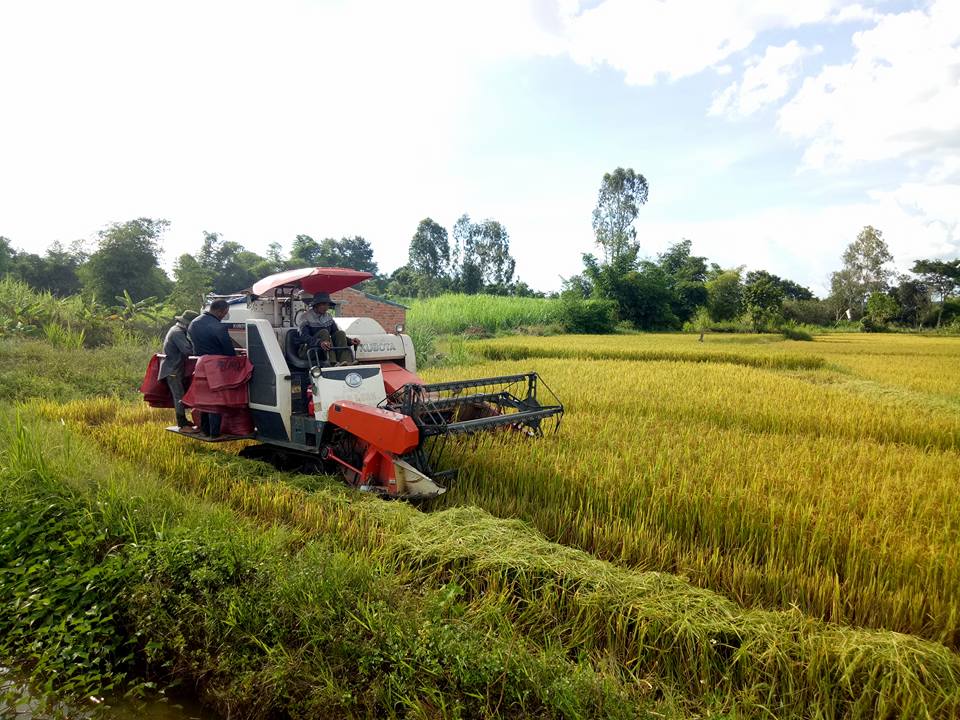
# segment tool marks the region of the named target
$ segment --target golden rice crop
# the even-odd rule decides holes
[[[677,572],[746,604],[763,607],[799,607],[809,614],[841,623],[899,630],[960,646],[960,408],[956,403],[960,341],[944,338],[834,336],[810,344],[708,337],[706,342],[675,336],[509,338],[483,343],[483,347],[510,348],[528,359],[469,368],[476,376],[537,369],[567,405],[561,434],[523,447],[491,438],[463,443],[457,461],[463,474],[445,502],[478,505],[500,516],[525,518],[552,539],[632,567]],[[791,370],[789,364],[752,367],[728,358],[732,347],[740,357],[821,357],[822,368]],[[542,359],[559,352],[596,357],[598,352],[631,360]],[[696,362],[649,360],[653,352],[695,355]],[[430,371],[431,380],[455,378],[458,368]]]

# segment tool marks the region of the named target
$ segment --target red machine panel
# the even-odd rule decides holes
[[[396,363],[392,362],[381,362],[381,370],[384,383],[387,394],[391,394],[400,388],[410,383],[419,384],[424,384],[424,381],[417,375],[410,372]]]
[[[402,455],[416,448],[419,442],[419,431],[413,419],[406,415],[350,401],[341,401],[330,406],[327,420],[380,450]]]

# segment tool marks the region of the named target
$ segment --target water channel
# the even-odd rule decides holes
[[[31,687],[20,680],[14,670],[0,666],[0,698],[13,691],[22,698],[15,706],[0,700],[0,717],[18,720],[49,720],[54,717],[75,720],[219,720],[219,716],[203,708],[195,701],[187,697],[175,694],[168,697],[159,696],[136,702],[122,699],[92,698],[86,703],[61,703],[53,712],[41,707],[37,696]]]

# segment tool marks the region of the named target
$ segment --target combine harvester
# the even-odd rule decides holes
[[[446,440],[452,435],[491,431],[510,431],[523,436],[542,437],[545,420],[558,429],[564,408],[536,373],[427,384],[417,374],[413,343],[398,325],[391,334],[370,317],[336,317],[338,328],[361,342],[353,350],[357,365],[338,366],[326,362],[326,353],[311,349],[305,360],[298,352],[297,319],[308,309],[304,300],[316,293],[333,293],[373,277],[370,273],[338,268],[305,268],[275,274],[259,281],[248,292],[227,297],[231,309],[225,319],[231,338],[253,367],[246,389],[246,433],[211,437],[168,430],[203,442],[252,439],[260,443],[243,448],[241,455],[266,460],[286,469],[340,472],[347,484],[391,498],[422,500],[445,493],[445,482],[456,476],[456,470],[437,470]],[[145,391],[145,400],[156,406],[172,407],[169,392],[163,400],[164,383],[158,393]],[[143,386],[157,388],[156,372],[149,369]],[[191,359],[186,368],[188,384],[196,364]],[[223,407],[223,413],[236,413],[236,407]],[[540,391],[545,392],[550,400],[541,402]],[[204,406],[209,413],[219,408]]]

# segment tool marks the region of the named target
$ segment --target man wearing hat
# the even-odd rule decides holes
[[[191,321],[198,317],[198,313],[191,311],[185,311],[179,315],[175,317],[176,322],[170,329],[166,335],[163,346],[164,357],[160,365],[159,374],[159,379],[166,380],[171,392],[174,402],[177,424],[181,432],[195,433],[199,431],[188,421],[182,402],[184,394],[184,363],[187,357],[192,354],[193,350],[191,342],[187,334],[187,328]]]
[[[338,328],[333,318],[327,311],[336,304],[327,293],[317,293],[311,298],[305,297],[301,298],[309,308],[299,319],[298,327],[302,352],[306,352],[305,348],[318,347],[326,351],[327,359],[330,364],[348,365],[357,363],[348,348],[348,344],[358,345],[360,341],[356,338],[348,339],[344,332]],[[344,348],[333,351],[333,347]]]

